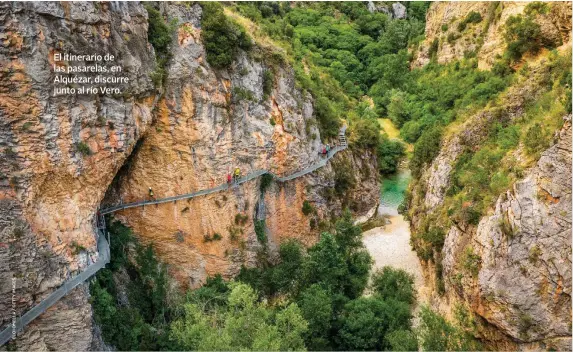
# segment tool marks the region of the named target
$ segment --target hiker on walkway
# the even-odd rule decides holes
[[[237,183],[239,179],[241,174],[240,170],[241,169],[237,167],[234,172],[234,175],[233,176],[235,180],[235,183]]]
[[[150,186],[148,191],[150,199],[154,199],[154,193],[151,187]]]
[[[326,148],[323,144],[322,149],[322,154],[325,155],[326,153]]]
[[[232,182],[232,177],[230,172],[228,172],[227,175],[227,184],[230,186]]]
[[[327,156],[329,155],[331,148],[330,149],[330,144],[327,144],[326,147],[326,152]]]

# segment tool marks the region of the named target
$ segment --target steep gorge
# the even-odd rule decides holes
[[[551,76],[556,72],[555,56],[563,55],[563,65],[570,65],[571,3],[552,3],[546,15],[535,15],[543,34],[560,44],[553,53],[542,51],[536,55],[528,55],[515,68],[524,67],[510,88],[482,110],[473,112],[446,128],[437,155],[412,185],[407,205],[415,246],[422,261],[426,283],[431,286],[430,305],[452,319],[461,311],[466,311],[474,322],[467,327],[491,349],[571,349],[571,116],[560,105],[571,83]],[[447,41],[445,32],[456,32],[456,19],[464,18],[469,11],[476,11],[487,19],[488,3],[433,3],[428,12],[425,45],[438,41],[434,58],[439,62],[447,62],[464,57],[463,53],[474,50],[480,67],[489,68],[505,49],[503,18],[525,12],[524,3],[500,3],[488,31],[478,36],[484,24],[471,25],[454,43]],[[496,170],[516,171],[517,179],[504,191],[484,200],[490,205],[482,212],[476,212],[477,202],[459,197],[460,168],[492,139],[492,125],[510,126],[516,124],[523,134],[533,129],[526,122],[537,118],[547,130],[549,145],[533,156],[522,143],[500,160]],[[422,54],[413,64],[422,65],[430,59]],[[504,171],[499,172],[486,180],[493,183]],[[490,185],[483,184],[481,194],[488,194]],[[486,160],[473,171],[488,167]],[[438,248],[428,251],[429,240]],[[542,134],[535,137],[541,145]],[[443,242],[438,241],[443,233]]]
[[[160,6],[163,16],[178,20],[163,92],[155,88],[152,80],[157,71],[153,48],[147,39],[147,12],[140,3],[3,3],[0,8],[2,25],[0,109],[3,115],[0,141],[4,155],[0,162],[2,189],[0,222],[2,290],[0,300],[2,327],[11,320],[12,277],[16,279],[16,314],[22,314],[95,259],[95,214],[105,196],[104,204],[141,200],[146,197],[150,186],[158,198],[207,188],[224,183],[228,172],[239,166],[244,174],[256,169],[268,169],[280,175],[295,172],[320,160],[319,147],[321,139],[313,115],[313,103],[310,95],[296,88],[292,69],[284,62],[270,64],[264,60],[273,54],[257,44],[250,53],[242,52],[231,70],[215,70],[208,65],[200,35],[201,6],[171,3]],[[220,273],[231,278],[243,264],[252,265],[262,245],[255,234],[254,221],[261,195],[258,179],[223,193],[182,202],[122,211],[116,217],[132,227],[143,243],[151,243],[181,285],[195,287],[211,274]],[[348,205],[360,214],[376,203],[378,185],[376,157],[344,151],[335,161],[317,172],[282,185],[272,184],[264,194],[268,245],[271,250],[286,238],[296,237],[308,245],[316,242],[318,229]],[[57,52],[115,54],[131,81],[123,96],[51,96],[53,55]],[[24,334],[15,341],[18,349],[88,349],[92,339],[91,308],[83,285],[26,328]],[[333,191],[336,165],[353,171],[355,190],[342,200]],[[269,97],[262,91],[264,71],[272,70],[275,84]],[[315,211],[309,216],[302,214],[303,201],[309,201]],[[205,241],[205,236],[221,235],[221,241]]]

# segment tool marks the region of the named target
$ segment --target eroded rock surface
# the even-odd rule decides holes
[[[108,197],[109,202],[130,202],[145,199],[151,186],[156,197],[160,198],[212,188],[226,182],[228,174],[238,167],[244,175],[263,169],[278,175],[289,175],[319,162],[321,141],[314,117],[311,96],[300,92],[295,86],[294,72],[288,65],[273,59],[280,49],[256,44],[249,53],[242,53],[229,70],[215,70],[207,63],[200,35],[201,7],[170,4],[162,9],[172,18],[177,18],[179,25],[172,61],[169,65],[165,97],[159,101],[154,123]],[[227,277],[233,277],[243,265],[255,265],[257,252],[263,247],[255,232],[255,219],[266,219],[267,235],[271,252],[285,239],[296,238],[309,245],[317,241],[318,222],[342,211],[343,206],[349,205],[357,212],[367,211],[377,200],[376,155],[355,156],[347,150],[325,167],[312,174],[281,184],[272,184],[261,199],[260,178],[215,194],[169,204],[130,209],[116,213],[117,218],[130,225],[143,243],[153,243],[161,259],[170,264],[170,272],[184,285],[196,287],[209,275],[220,273]],[[346,165],[358,181],[344,204],[333,193],[336,162]],[[265,71],[272,74],[274,84],[268,95],[263,91]],[[309,201],[317,212],[308,216],[301,212],[304,201]]]
[[[436,56],[438,63],[445,63],[462,58],[469,53],[474,52],[478,59],[479,68],[488,69],[493,65],[497,55],[502,55],[506,47],[505,34],[505,23],[510,16],[523,15],[527,2],[482,2],[474,1],[464,2],[457,1],[453,2],[434,2],[430,5],[426,17],[426,23],[425,40],[414,54],[416,58],[413,62],[413,67],[421,67],[430,61],[429,50],[435,40],[439,41]],[[557,46],[569,41],[571,29],[571,2],[547,2],[548,12],[535,15],[535,20],[540,26],[542,36]],[[482,19],[479,23],[468,23],[463,30],[460,30],[459,25],[471,11],[479,13]]]
[[[5,327],[11,315],[11,279],[16,278],[16,312],[21,315],[95,258],[94,215],[109,183],[151,121],[154,89],[150,76],[155,66],[152,48],[147,44],[147,14],[142,5],[134,3],[9,2],[0,4],[0,154],[0,265],[1,269],[0,326]],[[114,54],[130,80],[123,97],[91,96],[53,96],[53,75],[54,53],[67,53],[78,54]],[[27,329],[24,337],[16,341],[18,349],[45,348],[83,350],[90,345],[91,309],[83,292],[66,298]],[[78,147],[81,142],[90,148],[90,155],[83,155]],[[67,330],[71,331],[67,338],[59,337]]]

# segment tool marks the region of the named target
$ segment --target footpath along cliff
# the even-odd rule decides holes
[[[242,52],[230,69],[216,70],[207,63],[201,36],[201,6],[171,3],[160,6],[162,17],[177,20],[162,85],[157,79],[159,66],[153,47],[148,40],[148,14],[142,4],[117,2],[32,3],[0,3],[0,153],[0,281],[0,321],[3,329],[12,318],[12,278],[15,283],[15,311],[20,315],[96,259],[95,219],[98,208],[146,198],[151,186],[157,198],[189,192],[225,183],[227,172],[239,166],[243,175],[255,169],[268,169],[277,174],[291,174],[318,161],[321,139],[314,116],[312,98],[295,87],[294,73],[286,62],[268,60],[277,49],[256,43],[250,52]],[[376,204],[378,189],[376,157],[367,153],[354,154],[348,149],[319,171],[282,185],[270,184],[262,194],[259,179],[228,191],[194,200],[122,211],[115,217],[130,226],[143,243],[153,243],[160,259],[168,264],[180,285],[194,287],[215,272],[231,278],[243,264],[253,265],[257,250],[263,245],[257,237],[254,220],[265,219],[266,244],[272,251],[283,239],[298,238],[308,245],[317,240],[318,229],[347,206],[360,215]],[[88,349],[92,341],[91,307],[84,284],[27,327],[16,341],[17,349]],[[129,81],[120,95],[53,95],[54,55],[62,53],[100,55],[113,54]],[[343,197],[333,189],[340,177],[350,182]],[[263,82],[266,71],[272,72],[273,82],[271,92],[263,92]],[[301,211],[306,201],[315,210],[307,216]],[[222,238],[218,241],[204,240],[217,234]]]

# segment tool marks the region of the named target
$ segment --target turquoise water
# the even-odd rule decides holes
[[[398,215],[397,208],[402,202],[406,190],[411,179],[411,175],[409,170],[401,170],[395,175],[383,179],[381,187],[379,214]]]

